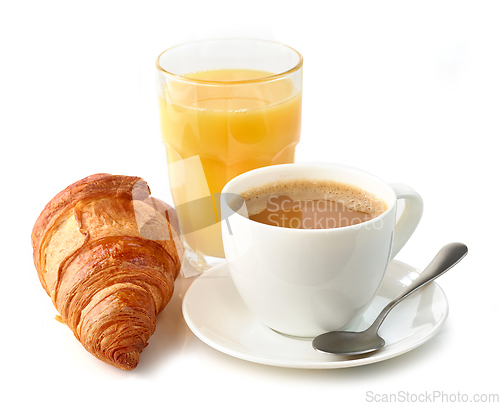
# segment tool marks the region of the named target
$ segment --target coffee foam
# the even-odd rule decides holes
[[[286,196],[297,201],[320,200],[325,200],[337,202],[343,204],[347,209],[368,214],[373,218],[378,216],[387,210],[387,204],[383,200],[378,198],[374,195],[356,186],[331,180],[299,179],[290,179],[271,183],[258,187],[250,189],[239,195],[244,199],[249,216],[255,215],[265,210],[270,197],[277,196]]]

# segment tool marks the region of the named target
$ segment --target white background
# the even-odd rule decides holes
[[[442,391],[452,394],[498,393],[498,375],[489,368],[498,367],[499,301],[499,185],[498,138],[500,134],[500,5],[492,1],[258,1],[44,1],[2,1],[0,8],[0,109],[1,159],[2,270],[1,319],[2,377],[0,398],[10,397],[9,404],[177,404],[306,404],[366,404],[368,391],[379,393]],[[258,37],[283,42],[302,52],[304,59],[302,139],[297,148],[296,161],[340,162],[367,170],[390,182],[406,182],[423,196],[426,210],[418,230],[396,258],[422,269],[442,245],[457,240],[469,245],[469,254],[461,264],[437,281],[449,298],[450,316],[436,337],[410,353],[377,364],[347,369],[320,371],[286,369],[260,365],[236,359],[208,347],[188,331],[179,312],[183,281],[178,279],[175,299],[158,318],[158,326],[135,371],[125,372],[106,365],[86,352],[67,327],[54,320],[56,311],[40,285],[31,259],[30,232],[43,206],[64,187],[85,176],[99,172],[142,176],[148,182],[154,195],[170,202],[163,146],[161,142],[155,84],[155,58],[162,50],[182,42],[211,37]]]

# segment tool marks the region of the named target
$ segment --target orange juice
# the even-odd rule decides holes
[[[301,122],[301,89],[288,78],[278,76],[273,80],[250,80],[269,77],[272,73],[254,70],[232,69],[221,69],[191,73],[183,76],[192,80],[173,80],[164,85],[159,98],[162,135],[166,148],[169,165],[169,176],[173,199],[178,211],[179,220],[185,241],[192,250],[209,256],[224,257],[221,234],[216,212],[212,204],[202,204],[203,198],[212,197],[204,202],[214,200],[227,182],[241,173],[264,166],[294,162],[295,145],[299,142]]]

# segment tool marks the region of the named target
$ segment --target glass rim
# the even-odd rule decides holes
[[[261,39],[243,38],[217,38],[213,39],[209,39],[197,40],[179,44],[169,48],[160,53],[156,60],[156,66],[159,71],[172,77],[187,82],[208,85],[232,85],[258,83],[262,83],[272,81],[280,78],[285,77],[302,68],[303,62],[303,57],[297,50],[285,44],[274,41]],[[220,80],[194,79],[165,70],[160,63],[160,59],[166,52],[179,47],[202,42],[210,42],[212,41],[246,41],[265,42],[286,47],[298,56],[298,62],[291,68],[283,72],[252,79],[228,81]]]

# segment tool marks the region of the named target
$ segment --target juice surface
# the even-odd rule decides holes
[[[238,83],[230,82],[267,77],[272,74],[268,72],[238,69],[221,69],[209,71],[195,72],[184,76],[198,81],[171,80],[164,88],[159,100],[162,134],[163,140],[166,146],[172,195],[176,206],[220,192],[226,183],[237,175],[256,168],[275,164],[290,163],[294,161],[295,146],[299,142],[301,122],[301,91],[297,92],[291,80],[282,77],[273,81]],[[190,210],[186,204],[187,209],[178,214],[185,238],[192,249],[207,255],[223,257],[219,223],[203,232],[195,232],[191,237],[184,230],[193,231],[207,223],[207,218],[216,218],[214,207],[203,209]],[[182,165],[171,165],[183,160]],[[206,81],[217,81],[209,85]]]

